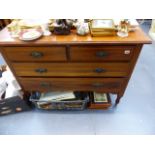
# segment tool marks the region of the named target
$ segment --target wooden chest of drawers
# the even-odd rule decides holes
[[[1,50],[3,55],[18,81],[22,87],[25,92],[38,91],[59,91],[63,90],[86,91],[95,91],[100,92],[113,93],[117,94],[116,104],[117,104],[124,93],[128,83],[142,47],[146,43],[151,43],[150,39],[147,37],[145,35],[139,27],[136,32],[130,34],[128,38],[120,38],[116,36],[112,37],[95,37],[93,38],[89,35],[84,37],[78,36],[73,32],[70,36],[56,36],[44,37],[39,40],[31,42],[23,42],[17,39],[10,38],[6,29],[0,32],[0,44]]]

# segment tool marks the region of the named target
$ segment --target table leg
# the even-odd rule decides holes
[[[122,96],[119,94],[117,94],[117,97],[115,102],[115,106],[117,106],[118,102],[119,103]]]

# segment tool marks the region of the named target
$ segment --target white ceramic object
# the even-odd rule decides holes
[[[124,37],[128,37],[128,32],[118,31],[117,34],[118,36],[124,38]]]
[[[51,35],[51,31],[50,33],[48,26],[48,23],[44,23],[46,24],[42,24],[41,26],[43,33],[44,36],[50,36]]]
[[[89,28],[88,23],[86,23],[82,22],[84,23],[80,22],[82,23],[77,23],[76,27],[77,29],[77,34],[81,35],[85,35],[89,33]]]
[[[120,21],[120,23],[117,29],[118,29],[117,35],[120,37],[124,37],[122,38],[127,37],[128,37],[129,27],[128,21],[127,23],[125,20],[121,20],[123,21]]]

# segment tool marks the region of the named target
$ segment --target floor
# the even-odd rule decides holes
[[[21,134],[25,135],[58,134],[70,134],[82,135],[87,134],[91,135],[98,134],[96,135],[103,134],[136,134],[134,135],[143,134],[155,134],[155,71],[155,42],[151,45],[145,45],[140,56],[135,69],[124,96],[121,101],[117,108],[109,109],[108,111],[98,110],[90,111],[90,110],[75,112],[62,112],[58,111],[48,112],[42,112],[37,110],[16,114],[0,117],[0,134],[3,135],[17,135]],[[144,23],[141,27],[148,33],[149,25]]]

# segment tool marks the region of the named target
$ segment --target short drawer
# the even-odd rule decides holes
[[[21,84],[26,91],[62,91],[66,90],[81,91],[103,91],[108,92],[115,93],[121,90],[121,89],[124,85],[126,82],[126,78],[19,78]]]
[[[129,69],[130,65],[129,63],[12,63],[14,69],[18,77],[19,76],[28,76],[45,77],[49,76],[54,77],[123,77],[128,76]]]
[[[56,47],[52,46],[54,47],[8,47],[4,48],[6,54],[9,60],[14,61],[20,62],[23,61],[27,62],[38,61],[65,61],[67,60],[66,55],[66,48],[64,47]]]
[[[128,61],[132,58],[133,54],[134,46],[72,46],[70,49],[70,57],[71,61],[104,61]]]

